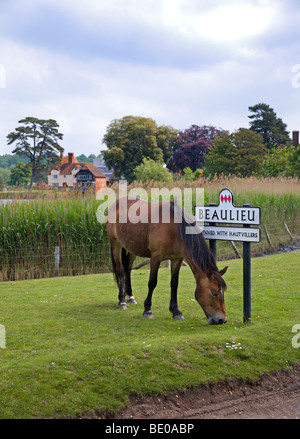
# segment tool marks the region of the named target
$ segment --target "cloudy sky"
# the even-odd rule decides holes
[[[208,124],[232,131],[242,127],[248,127],[248,107],[261,102],[269,104],[288,126],[289,131],[300,130],[300,0],[54,0],[0,0],[0,154],[9,153],[14,149],[6,144],[6,135],[16,127],[20,119],[29,116],[56,119],[64,136],[62,144],[66,152],[97,154],[103,149],[102,138],[111,120],[129,115],[151,117],[160,125],[169,125],[182,130],[193,124]]]

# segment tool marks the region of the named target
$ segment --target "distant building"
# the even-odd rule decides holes
[[[80,164],[80,168],[77,172],[75,176],[75,177],[77,181],[77,186],[81,187],[93,185],[92,184],[96,185],[95,186],[95,192],[97,193],[99,189],[100,189],[104,188],[107,184],[107,180],[105,175],[101,172],[102,171],[92,164],[88,163],[84,163],[86,164]]]
[[[111,181],[113,177],[113,169],[111,170],[109,170],[106,166],[103,158],[95,158],[97,159],[93,159],[93,165],[95,166],[106,176],[107,182]]]
[[[94,185],[96,193],[101,188],[106,186],[107,179],[100,169],[89,163],[78,163],[78,162],[73,153],[69,153],[65,158],[62,152],[60,165],[57,166],[49,170],[48,175],[48,186],[61,188],[68,187],[80,187]]]
[[[48,187],[70,187],[77,186],[76,174],[80,168],[78,162],[73,153],[68,153],[68,156],[64,157],[62,152],[61,159],[61,164],[49,170],[48,175]]]

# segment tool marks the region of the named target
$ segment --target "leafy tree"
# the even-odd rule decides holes
[[[31,173],[29,168],[28,165],[24,165],[21,161],[14,166],[11,170],[10,178],[8,182],[9,185],[27,185],[30,181],[30,179]]]
[[[8,169],[0,167],[0,177],[5,185],[5,183],[7,183],[10,177],[11,171]]]
[[[262,136],[248,129],[242,128],[236,132],[231,134],[226,134],[216,139],[210,149],[210,154],[206,154],[206,159],[204,171],[204,175],[212,175],[218,174],[230,175],[230,174],[242,177],[251,175],[257,171],[259,165],[267,152]]]
[[[159,163],[166,162],[173,152],[174,142],[177,132],[173,127],[158,126],[153,119],[142,117],[126,116],[121,119],[116,119],[111,122],[103,138],[103,143],[105,143],[108,149],[101,152],[107,167],[114,170],[115,177],[119,178],[123,175],[128,181],[132,181],[135,177],[135,168],[142,163],[144,158],[149,158]]]
[[[289,176],[294,176],[300,178],[300,145],[298,145],[298,146],[296,149],[292,148],[290,155],[289,153],[288,162],[288,172]]]
[[[281,118],[278,118],[276,114],[272,108],[268,104],[260,103],[254,106],[248,108],[251,113],[254,113],[249,116],[250,122],[250,129],[262,135],[265,143],[266,147],[270,149],[279,145],[284,144],[290,141],[289,134],[287,130],[287,125],[283,122]]]
[[[189,167],[185,167],[183,171],[183,175],[186,180],[193,180],[194,176],[194,174],[191,168]]]
[[[258,171],[259,174],[265,177],[271,177],[288,176],[289,172],[289,158],[292,153],[294,148],[290,145],[281,148],[280,147],[274,148],[270,151],[269,151],[260,165]]]
[[[135,180],[145,182],[150,180],[162,182],[168,182],[172,181],[172,176],[164,166],[160,163],[156,162],[152,159],[148,159],[144,158],[142,163],[136,167],[135,172]]]
[[[28,157],[29,161],[29,166],[31,170],[31,176],[29,188],[30,190],[36,175],[43,170],[48,169],[59,161],[59,155],[64,149],[58,144],[58,140],[62,140],[63,136],[58,130],[59,125],[55,120],[51,119],[47,120],[39,119],[32,117],[28,117],[19,121],[22,125],[16,128],[15,131],[7,135],[8,145],[10,145],[16,142],[16,148],[11,152]]]
[[[197,180],[203,173],[203,169],[198,168],[195,172],[192,171],[190,167],[186,167],[188,168],[184,168],[183,173],[184,178],[187,180]]]
[[[3,154],[5,155],[0,155],[0,168],[10,169],[19,162],[26,164],[30,161],[29,160],[27,157],[18,155],[16,154]]]
[[[80,154],[82,155],[76,156],[76,157],[79,163],[93,163],[93,159],[97,157],[93,154],[90,154],[88,157],[84,154]]]
[[[193,172],[197,169],[202,168],[204,164],[204,157],[209,151],[209,149],[216,137],[220,136],[224,131],[211,126],[204,126],[192,125],[191,127],[183,131],[179,131],[176,140],[176,150],[168,163],[168,168],[174,172],[182,172],[186,167],[190,168]]]

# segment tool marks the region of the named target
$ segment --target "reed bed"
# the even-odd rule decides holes
[[[32,200],[28,202],[20,202],[14,201],[0,207],[0,259],[1,263],[0,280],[14,280],[54,276],[54,254],[56,245],[60,247],[60,275],[68,275],[85,274],[103,271],[107,271],[109,262],[108,253],[108,245],[104,226],[97,221],[96,212],[99,202],[92,196],[77,198]]]
[[[186,188],[204,188],[204,204],[218,203],[218,196],[220,191],[224,188],[229,188],[234,193],[234,205],[250,204],[253,206],[260,206],[262,213],[262,222],[271,224],[275,222],[288,220],[292,222],[300,217],[300,179],[292,178],[256,178],[252,177],[246,178],[238,178],[233,176],[221,177],[211,179],[201,178],[196,181],[188,181],[183,178],[170,184],[161,183],[150,181],[146,183],[134,182],[130,188],[136,188],[141,187],[151,194],[151,188],[156,187],[161,188],[165,187],[171,190],[173,187],[177,187],[183,191]]]
[[[67,193],[56,197],[52,195],[48,197],[44,194],[36,200],[24,201],[17,200],[0,206],[0,281],[48,277],[54,276],[55,272],[54,257],[55,247],[60,246],[60,262],[59,275],[72,275],[105,272],[110,270],[110,252],[105,227],[97,221],[96,214],[99,203],[93,194],[83,196],[75,193]],[[252,177],[245,179],[222,177],[214,180],[203,179],[191,182],[181,179],[168,186],[150,181],[146,184],[134,183],[129,188],[143,187],[151,195],[151,187],[177,187],[181,189],[203,187],[205,205],[211,202],[218,203],[218,192],[225,187],[231,188],[236,205],[248,204],[261,207],[262,217],[262,243],[252,245],[252,254],[261,254],[275,251],[279,248],[294,245],[300,238],[300,179],[256,179]],[[218,242],[218,259],[227,259],[238,256],[229,242]],[[242,244],[236,243],[238,251],[242,254]],[[283,223],[287,224],[293,239],[289,235]],[[266,226],[269,234],[270,242],[268,241],[264,226]],[[118,188],[116,184],[115,189],[118,196]]]

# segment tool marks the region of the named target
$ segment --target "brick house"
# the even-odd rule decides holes
[[[85,164],[80,164],[80,169],[76,172],[75,177],[77,181],[77,186],[82,187],[86,186],[95,185],[95,194],[100,189],[104,188],[106,186],[107,182],[106,176],[103,174],[101,170],[92,164],[88,163],[83,163]]]
[[[67,187],[89,186],[93,184],[96,192],[101,188],[106,186],[106,177],[98,168],[91,164],[85,163],[78,163],[77,159],[75,158],[73,153],[68,153],[68,156],[64,157],[62,152],[60,165],[53,168],[49,170],[48,175],[48,187],[56,187],[60,188]],[[77,179],[77,175],[81,169],[83,172],[79,176],[79,182]]]

